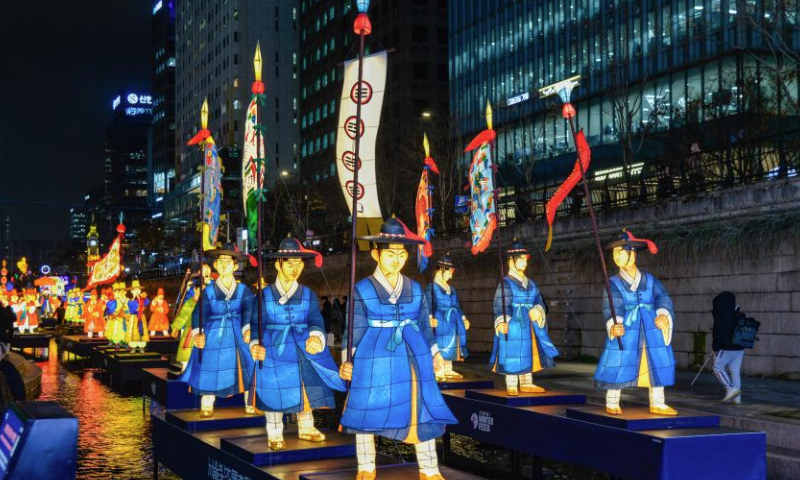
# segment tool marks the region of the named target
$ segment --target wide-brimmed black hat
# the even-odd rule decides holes
[[[437,267],[439,268],[452,269],[456,269],[455,265],[450,256],[448,252],[437,260]]]
[[[425,241],[411,231],[397,218],[390,218],[383,223],[379,234],[367,236],[359,237],[359,240],[363,240],[381,244],[424,245]]]
[[[304,248],[302,244],[298,239],[290,237],[282,239],[277,251],[266,254],[267,258],[283,259],[294,258],[315,258],[315,263],[318,268],[322,265],[322,256],[319,252],[309,249]]]
[[[526,255],[530,255],[530,252],[527,248],[523,242],[516,239],[515,238],[506,250],[506,255],[510,257]]]
[[[624,230],[617,240],[607,243],[605,248],[608,250],[612,250],[616,247],[621,247],[626,250],[641,251],[647,249],[652,254],[658,253],[658,249],[654,243],[650,240],[637,238],[628,230]]]
[[[249,257],[245,254],[239,251],[235,245],[231,243],[225,243],[222,247],[211,250],[204,251],[204,255],[211,257],[216,259],[221,256],[229,256],[233,258],[236,262],[245,262],[249,261]]]

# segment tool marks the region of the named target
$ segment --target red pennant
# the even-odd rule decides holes
[[[207,129],[201,129],[195,136],[190,139],[187,145],[194,145],[199,144],[207,140],[211,136],[211,132]]]
[[[434,173],[438,175],[440,174],[437,166],[433,158],[431,157],[426,157],[424,161],[424,165],[428,167]]]
[[[578,161],[575,165],[572,172],[560,187],[556,191],[546,205],[546,215],[549,228],[548,234],[548,238],[545,251],[550,249],[552,242],[552,227],[556,213],[558,208],[581,179],[582,173],[587,171],[591,160],[591,151],[582,130],[575,135],[575,142],[578,153]]]

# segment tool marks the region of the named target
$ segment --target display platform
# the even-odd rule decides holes
[[[349,457],[355,457],[355,436],[332,431],[323,431],[327,438],[324,442],[311,442],[298,439],[296,431],[292,432],[284,431],[286,449],[281,451],[272,451],[268,445],[268,438],[265,432],[255,435],[226,438],[221,439],[221,449],[233,455],[242,460],[257,466],[263,466],[304,461]]]
[[[45,328],[52,329],[56,327],[57,325],[57,319],[53,317],[48,317],[46,318],[40,318],[40,323],[39,321],[40,328]]]
[[[187,384],[176,379],[169,378],[169,368],[149,368],[143,369],[141,378],[142,394],[150,398],[167,410],[184,410],[200,408],[200,396],[191,393]],[[243,408],[243,394],[225,398],[216,398],[215,407],[222,408],[239,406]]]
[[[667,416],[650,413],[648,407],[625,407],[621,415],[614,415],[608,414],[603,406],[588,406],[576,408],[566,408],[566,416],[569,418],[617,428],[635,431],[667,429],[695,428],[718,427],[720,423],[719,416],[711,415],[685,410],[679,410],[679,416]]]
[[[708,480],[710,471],[714,473],[713,479],[766,480],[766,434],[727,427],[685,428],[646,430],[642,431],[629,430],[567,417],[567,409],[581,407],[557,405],[516,407],[468,398],[465,391],[444,391],[443,397],[459,423],[448,427],[447,432],[466,436],[482,442],[556,461],[578,465],[600,471],[628,480]],[[449,454],[449,441],[445,441],[445,459]]]
[[[53,337],[53,335],[49,333],[43,333],[23,334],[15,333],[11,345],[12,348],[18,348],[22,349],[27,348],[42,348],[47,349]]]
[[[573,405],[586,403],[586,395],[570,393],[561,391],[547,391],[543,393],[526,393],[520,392],[518,396],[514,397],[508,396],[505,389],[496,389],[495,388],[482,390],[466,390],[465,396],[471,399],[503,405],[512,406],[558,405]]]
[[[254,427],[265,427],[266,421],[263,414],[246,414],[243,404],[242,406],[233,407],[215,408],[213,416],[209,418],[201,418],[201,414],[200,410],[177,411],[167,412],[166,417],[167,422],[187,431],[192,432]]]
[[[64,335],[59,338],[59,350],[63,360],[66,354],[67,359],[71,353],[73,357],[80,357],[84,359],[90,358],[95,348],[107,345],[109,340],[103,337],[99,338],[97,337],[89,338],[84,334],[78,335]]]
[[[406,464],[379,466],[377,469],[377,478],[381,480],[406,480],[419,478],[419,471],[416,463]],[[352,480],[356,478],[357,469],[301,474],[300,480]],[[439,468],[441,475],[448,480],[480,480],[484,478],[448,467],[440,465]]]
[[[436,382],[439,386],[440,390],[454,390],[477,389],[490,389],[494,388],[494,381],[490,379],[478,377],[479,376],[468,374],[464,374],[464,378],[460,379],[447,379],[442,382]]]
[[[101,347],[95,350],[94,359],[95,365],[102,369],[109,375],[112,388],[123,390],[130,384],[136,383],[136,389],[140,388],[143,368],[165,368],[169,363],[168,358],[159,354],[150,352],[140,353],[133,353],[122,350],[116,351],[112,348]]]
[[[169,336],[158,336],[154,337],[151,337],[147,344],[146,350],[149,352],[154,352],[166,355],[171,355],[177,353],[178,343],[180,341]]]
[[[264,432],[264,426],[256,427],[190,432],[157,416],[152,416],[152,433],[154,460],[156,464],[161,463],[182,478],[238,478],[252,480],[299,480],[302,474],[321,472],[351,471],[357,468],[355,455],[341,458],[311,460],[258,467],[222,450],[220,446],[224,439],[258,435]],[[396,464],[398,460],[379,454],[376,459],[379,466]],[[415,476],[405,478],[419,478]]]

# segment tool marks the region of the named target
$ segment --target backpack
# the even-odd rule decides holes
[[[732,344],[745,348],[753,348],[756,341],[759,340],[757,333],[761,323],[754,319],[743,315],[737,315],[736,322],[732,336],[731,341]]]

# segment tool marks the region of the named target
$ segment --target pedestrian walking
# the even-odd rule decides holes
[[[729,291],[725,291],[714,297],[712,314],[714,319],[712,329],[712,349],[714,353],[714,363],[713,370],[716,377],[725,388],[726,392],[722,400],[723,403],[732,403],[737,404],[741,403],[741,367],[744,355],[744,348],[731,342],[739,318],[745,316],[736,304],[735,294]]]

